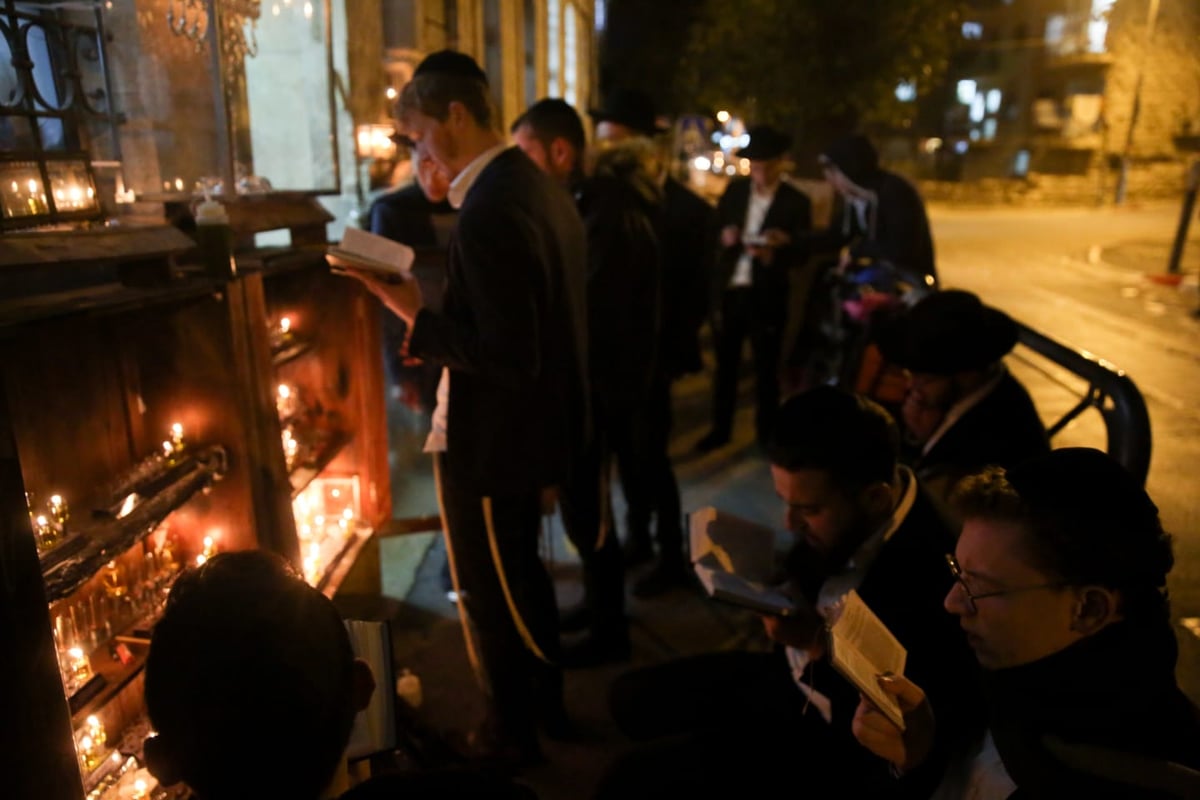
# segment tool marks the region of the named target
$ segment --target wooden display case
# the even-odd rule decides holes
[[[6,796],[80,800],[101,782],[132,781],[145,732],[141,674],[153,624],[177,570],[219,551],[262,547],[283,554],[332,597],[362,546],[391,513],[378,304],[355,282],[330,276],[319,248],[239,253],[237,277],[216,281],[195,264],[192,239],[169,226],[129,227],[120,231],[6,234],[0,248],[0,539],[0,649],[9,654],[0,673]],[[315,487],[337,508],[342,536],[323,535],[319,563],[308,564],[294,510],[295,498]],[[297,438],[317,445],[289,468],[282,431],[304,417]],[[292,386],[301,405],[281,421],[278,385]],[[283,316],[296,323],[287,337],[277,335]]]

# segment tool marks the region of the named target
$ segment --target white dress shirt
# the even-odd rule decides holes
[[[751,187],[746,216],[742,230],[743,236],[759,234],[778,188],[777,184],[766,193],[760,193]],[[752,270],[753,260],[749,252],[744,250],[739,258],[728,288],[749,287],[752,283]]]

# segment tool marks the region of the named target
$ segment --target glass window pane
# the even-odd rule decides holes
[[[0,110],[18,107],[24,96],[19,76],[12,62],[12,48],[9,38],[11,34],[5,26],[0,25]]]
[[[36,142],[31,124],[31,118],[20,116],[0,116],[0,151],[27,151],[36,149]]]
[[[258,53],[245,59],[245,73],[251,152],[238,155],[239,171],[266,178],[275,190],[336,190],[338,183],[335,162],[326,35],[326,3],[322,0],[310,2],[275,0],[262,6],[262,15],[253,34],[258,42]]]
[[[97,200],[92,179],[84,163],[72,161],[49,161],[47,165],[50,187],[56,209],[60,212],[94,211],[97,207]]]
[[[547,71],[548,75],[547,96],[552,97],[561,97],[561,34],[559,0],[549,0],[546,7],[547,21]]]
[[[45,214],[49,211],[40,173],[36,162],[28,161],[14,161],[12,162],[0,162],[0,209],[5,219]]]
[[[563,27],[564,39],[563,49],[565,62],[564,67],[564,99],[573,106],[577,105],[578,89],[577,54],[577,39],[578,27],[574,5],[568,1],[564,5]]]

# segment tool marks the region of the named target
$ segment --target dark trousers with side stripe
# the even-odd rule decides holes
[[[539,554],[541,514],[540,491],[510,496],[486,498],[456,485],[446,461],[454,455],[446,453],[438,455],[446,520],[460,591],[475,631],[480,660],[490,688],[492,722],[499,736],[523,747],[536,745],[538,719],[562,710],[562,675],[559,667],[558,612],[552,581]],[[496,563],[497,557],[503,572],[503,582]],[[485,509],[490,503],[490,525]]]

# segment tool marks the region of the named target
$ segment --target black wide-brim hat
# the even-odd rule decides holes
[[[601,108],[593,108],[587,111],[595,123],[607,121],[623,125],[633,130],[648,136],[654,136],[669,130],[669,126],[660,124],[656,115],[653,101],[649,95],[642,91],[634,89],[619,89],[609,94]]]
[[[767,125],[751,126],[747,132],[750,141],[748,145],[740,149],[735,153],[736,157],[751,160],[769,160],[781,157],[788,152],[793,140],[789,135]]]
[[[925,297],[905,313],[881,326],[874,339],[887,360],[913,372],[947,375],[984,368],[999,360],[1013,349],[1018,339],[1017,324],[1003,311],[984,305],[975,294],[961,290],[943,290]]]

